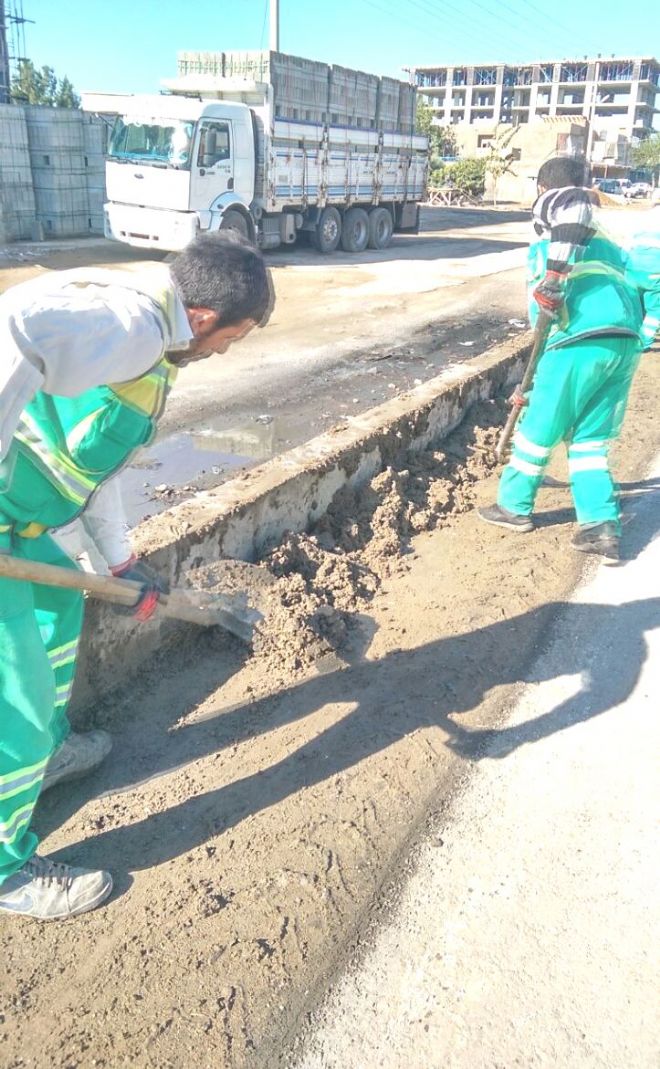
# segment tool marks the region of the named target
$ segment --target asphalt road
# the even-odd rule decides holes
[[[449,364],[474,356],[498,340],[521,329],[525,316],[523,267],[529,227],[528,212],[479,209],[423,209],[420,235],[397,235],[388,251],[350,255],[341,252],[326,258],[307,246],[268,254],[278,300],[270,323],[224,354],[182,370],[161,423],[159,440],[124,477],[125,495],[132,522],[187,496],[186,486],[208,488],[247,466],[306,441],[349,415],[357,414],[429,378]],[[1,290],[44,269],[105,264],[139,269],[149,255],[98,240],[5,248],[0,263]]]

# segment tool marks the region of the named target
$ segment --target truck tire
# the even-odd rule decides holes
[[[343,250],[350,253],[359,253],[366,249],[369,238],[369,219],[365,209],[354,207],[347,210],[344,215],[341,236],[341,242]]]
[[[324,254],[332,253],[337,249],[342,235],[342,219],[336,208],[329,206],[322,211],[313,234],[313,242],[317,250]]]
[[[387,208],[382,207],[378,207],[371,210],[369,214],[369,238],[368,242],[369,248],[378,250],[388,248],[391,242],[393,233],[394,225],[391,213]]]
[[[248,222],[244,215],[239,211],[230,209],[223,215],[220,229],[225,230],[230,229],[235,231],[242,237],[248,240],[251,240],[250,230]]]

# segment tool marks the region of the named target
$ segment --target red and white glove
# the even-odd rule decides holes
[[[555,271],[548,271],[542,280],[533,291],[533,297],[540,309],[550,318],[557,319],[564,302],[564,291],[565,275]]]
[[[517,384],[514,389],[507,402],[513,407],[522,408],[528,405],[528,399],[521,389],[521,384]]]
[[[126,561],[110,568],[111,574],[116,577],[139,582],[142,586],[140,597],[136,605],[127,610],[131,614],[140,622],[144,622],[151,618],[156,608],[160,596],[169,593],[169,583],[145,562],[133,555]]]

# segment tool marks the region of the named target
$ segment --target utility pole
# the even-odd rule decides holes
[[[10,76],[9,53],[7,37],[7,26],[4,0],[0,0],[0,104],[8,104],[10,101]]]
[[[595,134],[594,125],[596,118],[596,108],[598,101],[598,89],[601,65],[599,60],[596,61],[594,75],[595,80],[589,110],[589,126],[586,150],[586,158],[588,166],[591,167],[591,159],[593,148]]]
[[[279,51],[280,45],[279,1],[280,0],[270,0],[270,51]]]

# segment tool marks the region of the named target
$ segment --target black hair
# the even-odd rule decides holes
[[[218,314],[218,326],[229,326],[249,318],[260,326],[264,326],[270,316],[274,303],[274,293],[271,279],[262,254],[246,239],[233,230],[229,229],[199,235],[175,257],[169,267],[180,297],[187,308],[209,308]]]
[[[538,172],[537,181],[538,185],[543,186],[547,189],[553,189],[565,187],[583,187],[589,184],[588,167],[585,159],[579,157],[557,156],[543,163]]]

